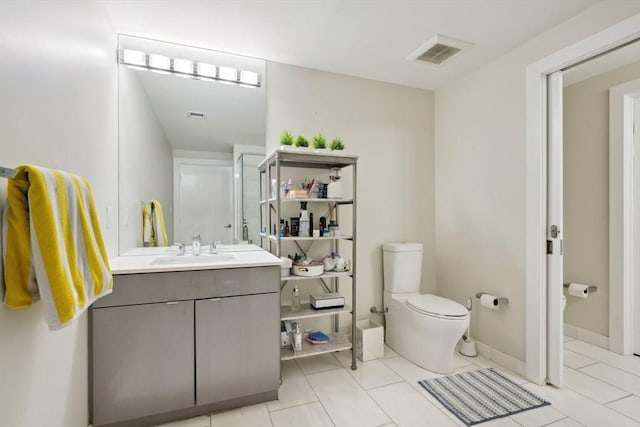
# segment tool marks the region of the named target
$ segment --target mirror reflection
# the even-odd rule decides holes
[[[256,164],[264,158],[265,142],[265,64],[263,60],[171,43],[120,35],[118,40],[119,78],[119,141],[120,255],[140,253],[141,247],[159,247],[179,242],[189,247],[194,237],[199,235],[203,246],[216,241],[224,244],[258,240],[258,189]]]

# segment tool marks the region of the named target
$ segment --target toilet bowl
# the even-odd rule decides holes
[[[384,280],[384,305],[388,310],[385,317],[387,330],[386,337],[387,344],[395,351],[414,363],[428,370],[440,373],[451,373],[454,369],[454,354],[455,346],[469,325],[469,312],[464,306],[454,301],[434,295],[419,293],[422,255],[422,244],[412,243],[390,243],[383,246]]]

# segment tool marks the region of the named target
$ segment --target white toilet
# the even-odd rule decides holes
[[[395,351],[414,363],[428,370],[440,373],[451,373],[454,369],[454,351],[457,343],[469,325],[469,312],[464,306],[454,301],[434,295],[419,293],[420,284],[423,246],[418,243],[388,243],[383,245],[384,285],[384,306],[389,309],[386,315],[386,342]]]

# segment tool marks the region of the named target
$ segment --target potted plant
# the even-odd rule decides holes
[[[345,147],[341,139],[337,138],[335,138],[331,141],[330,146],[331,150],[336,151],[340,150],[344,150]]]
[[[295,145],[299,151],[304,151],[308,150],[309,142],[304,136],[300,135],[296,138],[295,143]]]
[[[294,143],[294,138],[292,134],[285,129],[286,130],[283,130],[281,134],[280,139],[281,148],[284,149],[291,149]]]
[[[320,133],[319,134],[315,136],[312,138],[312,142],[313,148],[314,148],[319,152],[327,151],[327,142],[325,137]]]

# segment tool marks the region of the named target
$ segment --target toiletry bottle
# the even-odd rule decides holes
[[[292,332],[293,337],[292,342],[293,347],[294,351],[301,351],[302,349],[302,333],[300,329],[300,325],[298,324],[297,323],[295,328]]]
[[[287,221],[285,221],[285,237],[291,237],[291,231],[290,233],[289,222]]]
[[[309,213],[309,232],[308,236],[311,237],[313,236],[313,213]]]
[[[242,240],[244,241],[248,241],[248,226],[246,220],[243,220],[242,231]]]
[[[285,237],[285,225],[284,220],[280,220],[280,230],[279,237]]]
[[[319,220],[319,231],[320,237],[324,236],[324,231],[326,227],[326,218],[322,216]]]
[[[299,236],[305,236],[305,237],[310,235],[309,219],[307,209],[307,202],[301,202],[300,214],[299,229]]]
[[[300,303],[300,292],[297,286],[296,284],[292,292],[292,300],[291,311],[300,311],[301,306]]]

